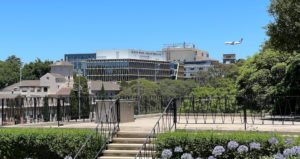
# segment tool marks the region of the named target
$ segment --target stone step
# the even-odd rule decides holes
[[[103,156],[111,156],[118,157],[116,156],[127,157],[135,157],[139,151],[140,150],[106,150],[103,152]],[[155,152],[153,151],[147,151],[147,154],[155,154]]]
[[[149,133],[150,132],[141,132],[125,131],[121,131],[117,133],[117,137],[124,138],[144,138],[148,137]]]
[[[144,144],[144,143],[146,140],[146,138],[122,138],[116,137],[115,139],[114,137],[112,143],[122,143],[133,144],[137,144],[135,143],[140,144]]]
[[[109,144],[108,147],[109,150],[139,150],[142,146],[144,144],[125,144],[115,143],[111,143],[113,144]],[[147,144],[146,147],[148,149],[150,149],[155,145],[151,144]]]

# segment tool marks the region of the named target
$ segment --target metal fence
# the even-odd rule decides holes
[[[300,97],[256,97],[244,97],[226,96],[224,97],[187,97],[179,98],[181,104],[178,108],[178,123],[181,124],[254,124],[252,125],[259,124],[288,124],[292,125],[299,124],[300,126]]]
[[[151,131],[147,137],[145,141],[137,154],[135,158],[142,159],[156,158],[157,154],[156,153],[156,148],[155,143],[154,145],[156,139],[155,137],[160,133],[169,132],[167,131],[175,130],[176,128],[176,107],[177,109],[176,103],[176,99],[172,99],[174,98],[170,99],[163,112]]]

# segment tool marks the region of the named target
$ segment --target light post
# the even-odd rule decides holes
[[[157,83],[157,74],[159,71],[160,64],[155,64],[155,83]]]
[[[20,68],[19,81],[20,81],[19,86],[19,90],[21,88],[22,74],[22,62],[20,62]],[[21,90],[20,91],[21,93]]]

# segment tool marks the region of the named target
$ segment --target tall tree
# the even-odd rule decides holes
[[[28,63],[30,64],[25,64],[23,69],[22,72],[22,79],[29,80],[36,80],[43,76],[45,74],[49,72],[50,72],[50,65],[54,62],[50,61],[46,60],[47,61],[42,61],[38,58],[33,62]]]
[[[14,55],[11,56],[10,56],[4,61],[0,61],[0,89],[8,85],[10,85],[18,82],[19,81],[20,73],[21,62],[20,58],[19,58]]]
[[[80,114],[81,118],[87,118],[89,115],[90,109],[89,100],[89,96],[87,80],[86,78],[82,76],[77,76],[76,74],[72,77],[74,78],[74,82],[73,89],[71,92],[71,118],[74,119],[78,119],[79,115],[79,101],[80,103]],[[79,92],[80,94],[80,101],[79,98]]]
[[[300,2],[299,0],[271,0],[271,3],[269,9],[269,13],[274,17],[274,21],[267,25],[267,34],[270,38],[266,43],[266,47],[270,47],[280,51],[285,51],[289,53],[293,53],[295,51],[300,53]]]

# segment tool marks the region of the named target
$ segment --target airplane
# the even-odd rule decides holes
[[[241,44],[243,40],[243,38],[241,38],[240,41],[236,41],[228,42],[224,42],[226,43],[224,44],[233,45]]]

